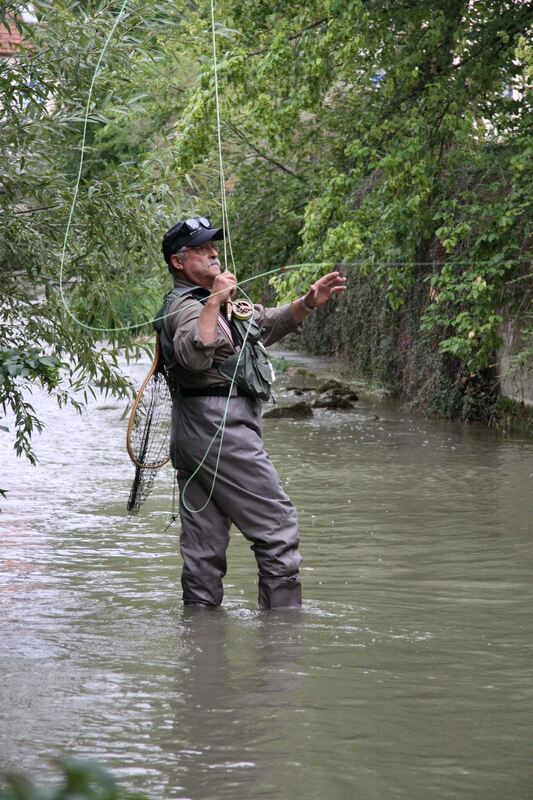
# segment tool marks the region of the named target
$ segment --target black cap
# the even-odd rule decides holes
[[[165,233],[162,242],[162,250],[166,263],[170,265],[170,257],[183,247],[195,247],[200,246],[211,240],[220,240],[224,238],[224,232],[222,228],[212,228],[210,222],[204,217],[196,217],[191,220],[180,220]],[[192,231],[187,225],[194,220],[198,222],[198,227]]]

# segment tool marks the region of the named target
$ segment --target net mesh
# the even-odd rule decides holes
[[[127,506],[130,515],[136,515],[152,490],[157,470],[170,460],[170,438],[172,398],[167,380],[162,370],[153,373],[145,385],[138,398],[132,412],[133,416],[129,434],[129,444],[130,454],[136,464],[136,469]]]

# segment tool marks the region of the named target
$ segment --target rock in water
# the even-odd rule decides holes
[[[354,409],[354,404],[347,397],[341,396],[331,393],[325,393],[317,398],[313,403],[313,407],[317,408],[338,409]]]
[[[358,400],[358,396],[349,384],[344,384],[334,379],[330,379],[318,387],[318,396],[312,406],[318,408],[341,409],[350,409],[354,407],[353,402]]]
[[[357,401],[359,399],[356,393],[353,389],[350,384],[342,383],[335,379],[329,379],[318,387],[317,392],[319,395],[328,393],[333,396],[340,397],[353,401]]]
[[[318,394],[322,394],[328,392],[338,390],[340,390],[344,387],[340,381],[331,378],[320,384],[317,389]],[[349,386],[346,390],[350,391]]]
[[[311,405],[305,402],[298,402],[293,404],[276,406],[263,414],[263,418],[268,419],[266,418],[280,419],[284,418],[297,419],[305,419],[313,416],[313,411]]]

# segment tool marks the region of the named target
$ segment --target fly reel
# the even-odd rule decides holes
[[[238,298],[232,302],[232,309],[234,318],[238,320],[244,321],[249,319],[252,317],[254,309],[253,304],[249,301],[242,298]]]

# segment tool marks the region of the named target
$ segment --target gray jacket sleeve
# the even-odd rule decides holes
[[[267,308],[258,304],[254,306],[254,319],[265,331],[263,338],[263,343],[267,346],[273,344],[281,339],[288,334],[296,331],[300,329],[300,325],[294,320],[291,310],[291,304],[287,304],[276,308]]]
[[[177,299],[168,309],[167,329],[172,339],[174,352],[177,362],[183,368],[192,372],[203,372],[211,368],[216,350],[227,345],[226,339],[217,329],[217,337],[211,342],[205,345],[201,340],[198,328],[198,319],[202,310],[203,306],[198,300],[190,297]]]

